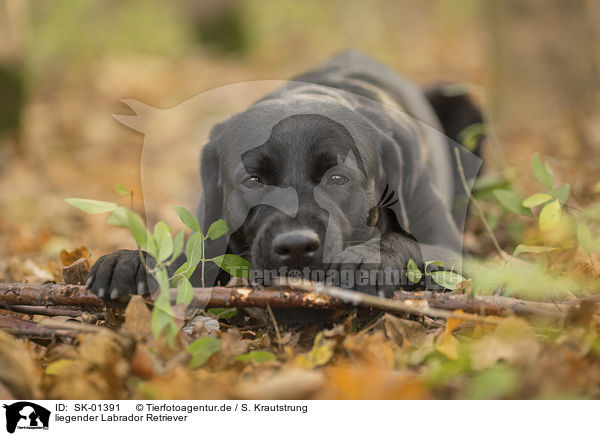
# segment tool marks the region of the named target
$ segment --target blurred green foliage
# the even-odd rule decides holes
[[[31,4],[31,17],[28,35],[27,60],[35,72],[42,73],[49,67],[57,68],[85,65],[103,56],[130,53],[158,55],[172,58],[198,48],[226,55],[243,54],[280,64],[309,57],[317,61],[336,51],[351,48],[367,51],[397,65],[414,63],[419,53],[413,53],[411,41],[424,39],[433,25],[441,33],[458,31],[477,22],[479,11],[478,1],[465,0],[458,3],[447,0],[420,3],[407,1],[379,0],[371,2],[334,0],[329,2],[284,0],[244,1],[231,0],[194,2],[190,0],[174,0],[167,2],[152,0],[123,0],[118,2],[66,0],[61,2],[37,2]]]
[[[190,26],[185,24],[183,8],[177,7],[177,1],[168,2],[137,0],[127,0],[116,2],[107,2],[99,0],[66,0],[59,2],[36,3],[32,9],[28,59],[35,72],[42,72],[49,66],[82,65],[107,54],[117,54],[131,51],[168,56],[177,56],[183,48],[191,43],[192,37]]]
[[[0,138],[5,134],[13,132],[17,130],[21,123],[21,112],[24,104],[25,96],[25,80],[23,72],[20,68],[5,64],[0,64]]]

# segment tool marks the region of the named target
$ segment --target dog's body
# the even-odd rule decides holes
[[[422,269],[425,261],[443,260],[455,267],[461,252],[461,235],[451,209],[455,195],[456,175],[452,142],[442,133],[443,129],[459,132],[467,125],[482,121],[479,113],[465,96],[453,102],[454,110],[447,108],[448,100],[435,90],[428,97],[437,105],[444,104],[445,119],[438,119],[434,108],[419,89],[383,66],[359,54],[345,53],[270,94],[249,108],[214,127],[209,142],[203,149],[201,168],[203,191],[198,217],[203,229],[219,218],[226,219],[231,233],[223,242],[207,247],[216,255],[225,251],[249,258],[260,281],[265,282],[265,271],[276,271],[276,275],[286,275],[293,271],[336,273],[337,283],[346,274],[387,270],[404,271],[410,258]],[[99,259],[90,274],[88,286],[107,300],[124,299],[130,291],[147,291],[138,281],[144,272],[137,253],[123,250]],[[353,280],[350,286],[362,291],[389,294],[398,283]],[[208,282],[222,281],[226,278],[216,271],[206,271]]]

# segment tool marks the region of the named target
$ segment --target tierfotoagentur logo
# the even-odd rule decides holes
[[[14,433],[16,429],[25,430],[48,429],[51,412],[45,408],[34,403],[25,401],[21,401],[8,405],[2,405],[5,409],[6,423],[6,429],[8,433]]]

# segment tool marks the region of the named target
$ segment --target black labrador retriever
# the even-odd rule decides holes
[[[227,221],[230,234],[207,248],[210,256],[227,252],[243,256],[252,262],[251,282],[267,284],[276,276],[297,276],[388,296],[397,287],[415,286],[406,277],[407,264],[411,258],[422,271],[426,261],[444,260],[447,267],[458,269],[462,249],[460,228],[465,214],[453,210],[454,199],[463,193],[458,184],[453,149],[460,132],[468,126],[482,121],[481,114],[466,95],[447,95],[438,87],[426,93],[385,67],[360,54],[349,52],[337,56],[322,66],[298,77],[240,113],[213,127],[208,144],[203,148],[201,162],[203,196],[197,213],[203,230],[220,217]],[[93,267],[86,285],[107,302],[126,301],[130,293],[147,294],[146,274],[137,251],[121,250],[100,258]],[[217,268],[205,272],[205,283],[225,283],[228,276]],[[469,155],[461,151],[464,166],[476,170],[477,165],[468,165]],[[197,277],[191,280],[197,286],[200,282]]]

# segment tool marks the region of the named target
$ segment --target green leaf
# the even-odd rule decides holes
[[[527,209],[522,206],[522,200],[517,194],[512,191],[499,189],[493,191],[494,195],[502,207],[518,215],[531,216],[531,212]]]
[[[245,259],[237,255],[231,254],[226,254],[215,257],[210,260],[217,264],[220,268],[224,270],[231,275],[235,277],[248,277],[251,266],[251,263]]]
[[[586,217],[594,221],[600,221],[600,200],[589,205],[584,209],[584,213]]]
[[[459,274],[449,271],[435,271],[431,273],[432,279],[439,285],[447,289],[457,291],[457,284],[458,284],[466,280],[464,277]]]
[[[184,239],[185,237],[184,230],[180,230],[175,236],[173,240],[173,250],[172,259],[174,260],[178,258],[181,254],[183,250],[184,246]]]
[[[472,189],[472,193],[476,196],[480,196],[496,189],[503,189],[508,187],[509,183],[505,177],[501,175],[496,174],[492,175],[485,175],[476,178],[473,184]]]
[[[189,278],[196,268],[201,261],[203,256],[202,246],[203,244],[203,237],[201,233],[194,233],[188,240],[186,247],[187,265],[186,276]]]
[[[508,367],[496,367],[483,370],[474,374],[471,383],[466,392],[466,398],[473,400],[498,399],[509,397],[519,390],[519,375],[515,369]]]
[[[546,202],[550,200],[552,200],[552,196],[548,194],[544,193],[536,193],[532,195],[523,200],[522,205],[524,207],[531,208],[537,206]]]
[[[122,196],[130,194],[130,190],[125,187],[122,183],[118,182],[117,181],[114,185],[115,193],[116,191],[117,195]]]
[[[260,363],[277,360],[277,358],[272,352],[258,350],[254,350],[244,354],[238,355],[235,359],[236,361],[245,362]]]
[[[154,239],[147,229],[141,217],[132,211],[122,206],[120,206],[110,214],[107,220],[109,224],[129,229],[140,248],[145,250],[155,257],[157,257],[157,248]]]
[[[553,185],[554,175],[552,171],[547,162],[543,164],[542,163],[539,158],[539,153],[535,153],[535,154],[532,160],[532,170],[535,177],[547,188],[551,190]]]
[[[170,290],[170,283],[168,273],[165,267],[156,270],[153,274],[161,290],[167,292]]]
[[[166,333],[169,344],[172,345],[175,338],[178,332],[177,326],[175,325],[173,317],[172,309],[169,302],[169,292],[162,291],[155,302],[151,318],[151,322],[152,332],[155,338],[158,338],[162,332],[166,330]]]
[[[156,243],[158,252],[157,257],[158,262],[163,262],[170,257],[173,252],[173,241],[170,227],[163,221],[159,221],[154,228],[154,232],[153,236]]]
[[[217,239],[226,233],[228,229],[227,223],[223,219],[219,219],[211,224],[206,236],[212,240]]]
[[[411,258],[410,258],[407,265],[407,277],[412,283],[416,283],[420,282],[421,279],[423,274],[422,273],[419,269],[415,261]]]
[[[215,308],[213,309],[209,309],[209,312],[213,314],[218,316],[219,319],[228,319],[233,317],[237,315],[238,312],[236,308]]]
[[[594,241],[591,231],[588,226],[583,223],[579,223],[577,227],[577,239],[579,244],[584,251],[588,254],[595,252],[599,250],[599,245],[598,241]]]
[[[180,206],[174,206],[173,209],[177,214],[182,222],[182,223],[195,232],[201,232],[200,226],[198,221],[196,217],[186,209]]]
[[[460,143],[470,151],[472,152],[476,147],[480,139],[485,136],[485,127],[483,123],[475,123],[468,126],[459,132],[457,137]]]
[[[431,265],[437,265],[443,268],[445,264],[444,261],[440,260],[436,260],[438,261],[429,261],[425,262],[425,271],[427,271],[428,267]]]
[[[554,195],[559,199],[561,203],[566,203],[569,197],[570,193],[570,185],[568,184],[564,184],[554,190]]]
[[[194,296],[193,288],[190,282],[187,277],[181,277],[178,283],[177,290],[177,295],[176,304],[183,304],[187,307],[191,302]]]
[[[523,253],[532,253],[537,254],[541,253],[550,252],[555,250],[558,248],[552,247],[539,246],[535,246],[520,244],[515,249],[513,253],[513,258]]]
[[[561,216],[561,206],[559,200],[554,200],[544,206],[539,216],[539,227],[541,231],[546,232],[550,230],[556,226],[560,220]]]
[[[118,207],[117,203],[87,199],[79,198],[68,198],[64,200],[69,204],[87,213],[92,214],[98,214],[102,213],[111,212],[117,209]]]
[[[204,337],[193,342],[188,346],[187,351],[192,357],[190,364],[190,368],[193,369],[199,368],[205,364],[211,356],[219,351],[221,347],[221,340],[219,339],[208,337]]]
[[[181,276],[179,275],[182,275],[189,279],[193,273],[194,270],[190,271],[189,263],[186,261],[173,273],[173,277],[176,278]]]

